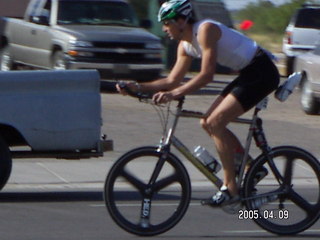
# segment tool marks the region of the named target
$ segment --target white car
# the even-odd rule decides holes
[[[283,39],[283,51],[286,56],[286,60],[287,74],[290,75],[293,71],[294,61],[297,56],[313,49],[316,43],[320,41],[320,5],[311,5],[305,4],[302,8],[298,9],[292,17],[288,26],[287,26],[285,35]]]
[[[320,45],[317,45],[314,50],[298,56],[296,59],[294,70],[302,73],[301,88],[301,102],[303,110],[308,114],[318,114],[320,110]]]

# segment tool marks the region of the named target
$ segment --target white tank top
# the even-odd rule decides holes
[[[217,62],[221,65],[228,67],[234,70],[240,70],[247,66],[250,63],[254,56],[258,47],[255,41],[236,31],[231,29],[224,25],[220,23],[210,19],[205,19],[194,24],[193,29],[193,37],[192,44],[186,41],[183,41],[183,47],[187,54],[193,57],[197,58],[201,58],[202,54],[202,50],[198,42],[197,38],[199,27],[204,23],[209,22],[215,24],[220,28],[221,32],[221,36],[217,43]]]

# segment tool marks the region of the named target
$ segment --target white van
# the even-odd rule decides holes
[[[286,55],[287,75],[291,74],[293,72],[294,60],[297,55],[304,53],[315,48],[316,43],[320,42],[320,4],[318,5],[305,4],[302,8],[298,9],[292,17],[289,24],[286,29],[286,33],[283,40],[283,51]]]

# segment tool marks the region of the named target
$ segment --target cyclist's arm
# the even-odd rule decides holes
[[[221,33],[220,29],[217,26],[210,23],[205,24],[199,29],[198,38],[199,43],[202,49],[202,54],[201,69],[199,73],[185,84],[182,85],[171,91],[172,96],[175,98],[188,94],[197,90],[206,85],[213,80],[213,76],[214,76],[216,65],[217,41],[220,39]]]
[[[177,53],[177,59],[173,68],[169,74],[168,77],[156,80],[151,82],[140,84],[140,90],[143,92],[157,92],[162,91],[171,90],[179,86],[185,75],[188,71],[190,67],[192,61],[192,57],[188,56],[185,52],[181,41],[178,46]]]

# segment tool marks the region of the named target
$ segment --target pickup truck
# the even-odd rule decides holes
[[[0,70],[5,71],[17,69],[19,64],[42,69],[98,69],[102,78],[125,78],[146,81],[151,80],[159,76],[164,66],[162,62],[162,45],[159,38],[139,26],[135,13],[129,2],[122,0],[31,0],[27,8],[23,19],[4,17],[0,18]],[[151,22],[144,20],[142,26],[147,26]]]
[[[109,151],[113,149],[113,142],[101,134],[102,119],[101,112],[100,79],[99,73],[95,70],[80,70],[60,71],[53,70],[45,71],[20,71],[0,72],[0,191],[6,183],[11,173],[12,162],[12,158],[47,158],[76,159],[96,157],[101,157],[105,151]]]

